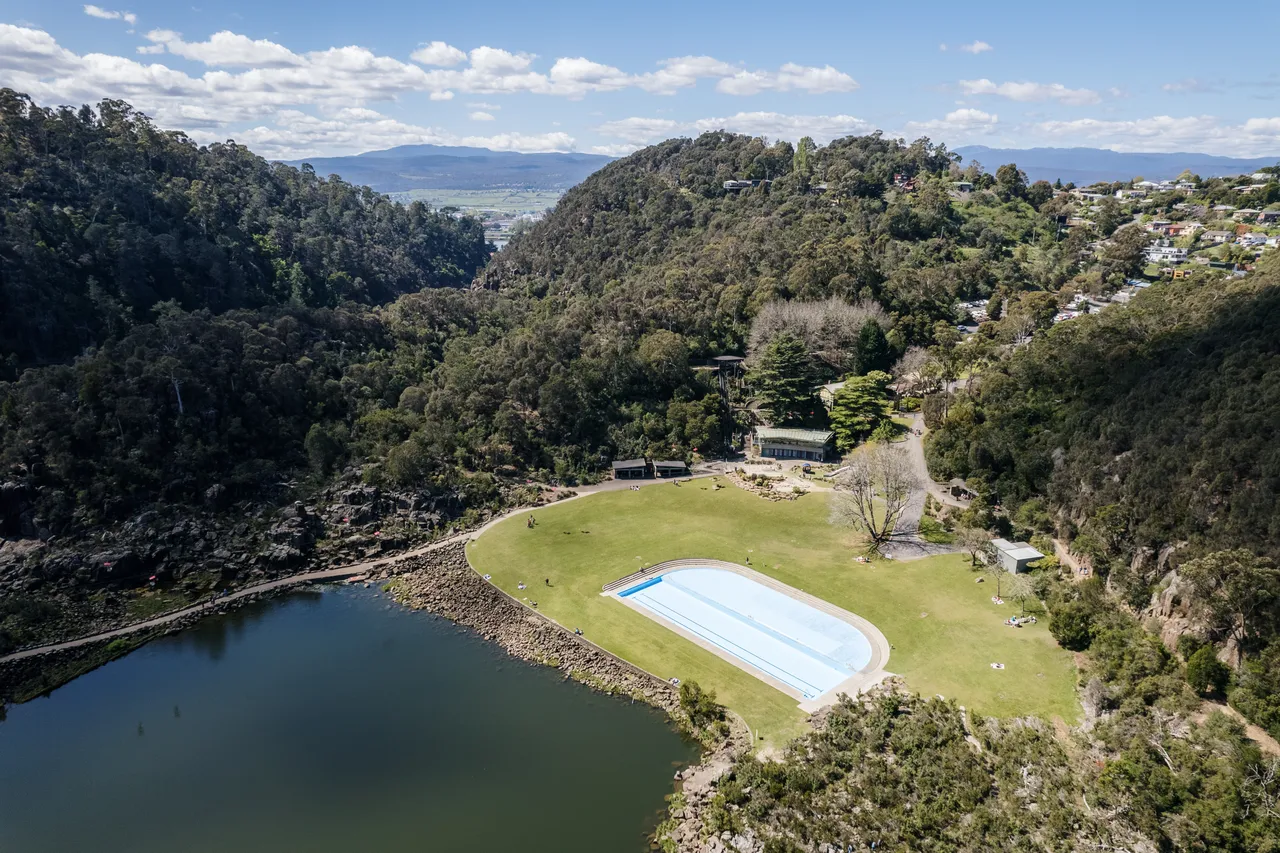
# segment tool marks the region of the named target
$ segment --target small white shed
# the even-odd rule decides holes
[[[1012,573],[1019,573],[1027,569],[1028,565],[1036,560],[1044,558],[1043,554],[1026,542],[1010,542],[1002,538],[992,539],[992,544],[996,550],[998,560],[1003,568]]]

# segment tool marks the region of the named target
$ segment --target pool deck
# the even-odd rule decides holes
[[[781,692],[798,700],[798,707],[809,714],[837,702],[840,695],[856,696],[878,684],[893,674],[884,669],[889,659],[890,645],[881,631],[865,618],[745,566],[720,560],[686,558],[659,563],[606,585],[601,595],[617,599],[622,604],[661,624],[678,635],[758,678]],[[813,699],[806,699],[799,690],[752,665],[691,631],[621,594],[640,583],[658,578],[670,572],[694,567],[719,569],[735,573],[849,624],[864,635],[871,647],[871,657],[867,664],[851,676]]]

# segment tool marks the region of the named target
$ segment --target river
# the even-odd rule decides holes
[[[191,630],[156,641],[41,698],[10,709],[0,728],[0,850],[10,853],[89,851],[96,853],[252,853],[256,851],[462,853],[504,851],[527,853],[641,853],[663,810],[676,768],[697,759],[697,750],[670,728],[659,711],[564,681],[556,671],[515,661],[472,634],[428,614],[404,610],[378,591],[349,587],[305,591],[205,620]]]

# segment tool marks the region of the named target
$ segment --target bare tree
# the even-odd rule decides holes
[[[922,487],[905,452],[893,445],[877,444],[872,448],[853,456],[837,480],[830,511],[832,523],[852,527],[869,536],[869,550],[877,550],[898,535],[897,529],[913,493]]]
[[[918,346],[914,346],[907,349],[891,371],[901,391],[909,396],[918,396],[927,384],[924,367],[932,358],[926,349]]]
[[[1019,603],[1021,610],[1021,615],[1025,616],[1027,603],[1034,595],[1034,589],[1031,579],[1023,574],[1009,574],[1005,582],[1006,591],[1009,596]]]
[[[852,369],[859,333],[867,320],[874,320],[887,329],[891,323],[887,314],[877,303],[864,302],[850,303],[833,297],[823,301],[809,302],[775,300],[765,304],[753,320],[748,346],[748,355],[752,360],[780,333],[789,332],[804,341],[809,351],[840,373]]]
[[[971,557],[971,566],[978,566],[978,555],[991,540],[989,534],[983,529],[971,527],[959,528],[956,534],[956,542]]]

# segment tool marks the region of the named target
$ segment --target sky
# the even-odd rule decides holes
[[[1172,0],[1158,7],[1134,2],[1081,0],[1066,7],[1027,2],[905,3],[812,0],[804,4],[737,2],[453,2],[291,2],[107,0],[103,6],[48,0],[0,0],[0,84],[27,93],[40,105],[95,103],[104,98],[125,99],[166,128],[183,130],[200,143],[234,139],[266,157],[282,159],[350,154],[408,144],[470,145],[516,151],[573,151],[621,155],[663,139],[721,129],[793,141],[806,134],[819,142],[877,130],[912,141],[923,136],[948,145],[1099,147],[1125,151],[1182,151],[1280,159],[1280,63],[1237,61],[1229,40],[1241,32],[1197,33],[1179,23],[1205,18],[1203,4]]]

